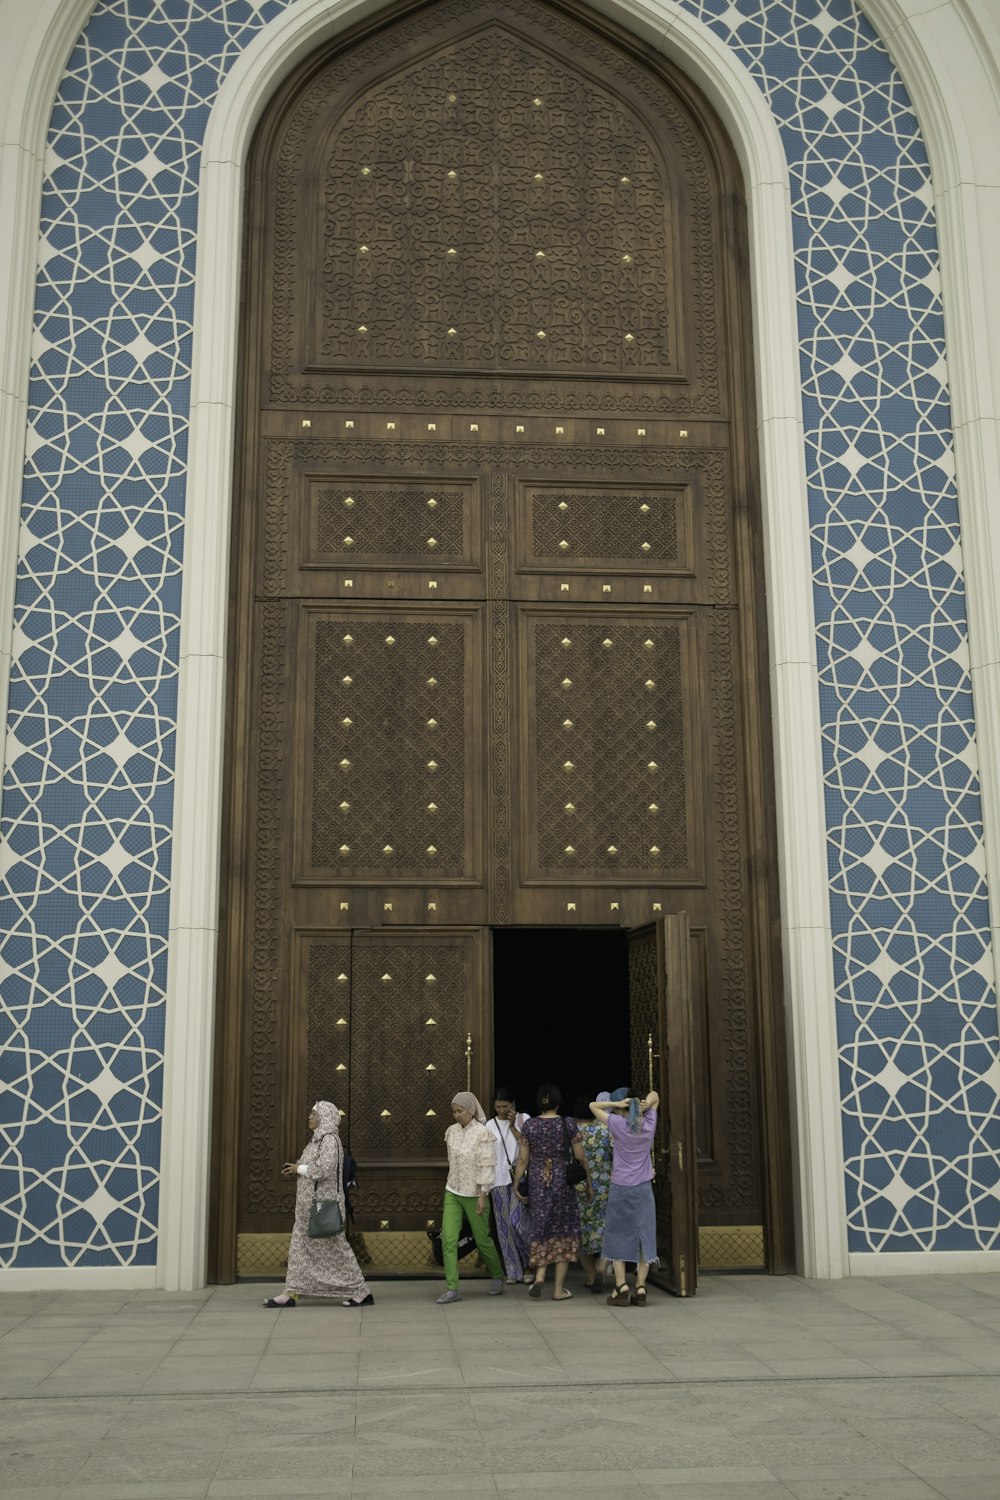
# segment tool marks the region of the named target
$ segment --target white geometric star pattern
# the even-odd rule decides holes
[[[96,7],[69,62],[51,120],[42,211],[3,818],[1,983],[5,1009],[5,1148],[0,1163],[0,1261],[18,1265],[150,1265],[155,1259],[175,719],[199,152],[212,100],[235,58],[289,0],[111,0]],[[851,1249],[976,1249],[1000,1244],[997,1025],[993,999],[961,556],[934,219],[926,155],[907,95],[884,47],[849,0],[681,0],[731,47],[758,83],[778,121],[791,173],[838,1008]]]

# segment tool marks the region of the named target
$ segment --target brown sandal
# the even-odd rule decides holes
[[[640,1307],[645,1307],[648,1305],[647,1301],[646,1286],[637,1287],[631,1298],[632,1305]]]
[[[630,1294],[628,1284],[622,1284],[613,1291],[606,1299],[607,1305],[616,1306],[628,1306],[630,1301]]]

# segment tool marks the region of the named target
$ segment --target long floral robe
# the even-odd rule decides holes
[[[343,1148],[338,1134],[332,1132],[309,1144],[298,1165],[306,1169],[297,1179],[295,1218],[289,1249],[286,1291],[292,1295],[360,1300],[368,1294],[369,1288],[344,1233],[335,1237],[311,1239],[308,1234],[309,1214],[314,1195],[321,1200],[338,1199],[342,1214],[346,1212],[342,1176]]]

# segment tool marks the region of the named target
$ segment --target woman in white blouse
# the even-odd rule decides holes
[[[470,1092],[459,1092],[452,1100],[453,1123],[445,1132],[449,1169],[442,1214],[441,1239],[446,1290],[437,1300],[441,1305],[460,1301],[457,1247],[463,1218],[468,1221],[478,1249],[492,1278],[490,1295],[501,1295],[504,1289],[503,1265],[489,1232],[488,1198],[494,1181],[496,1163],[493,1137],[486,1128],[485,1115],[477,1098]]]

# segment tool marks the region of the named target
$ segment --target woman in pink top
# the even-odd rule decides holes
[[[646,1306],[646,1281],[650,1264],[657,1263],[655,1209],[652,1186],[653,1168],[651,1152],[656,1128],[659,1095],[653,1090],[643,1099],[621,1097],[625,1090],[619,1090],[610,1100],[592,1102],[590,1108],[595,1118],[607,1125],[612,1138],[613,1158],[610,1189],[605,1220],[602,1253],[606,1260],[614,1262],[615,1289],[606,1301],[613,1306]],[[636,1262],[636,1288],[631,1298],[625,1272],[626,1261]]]

